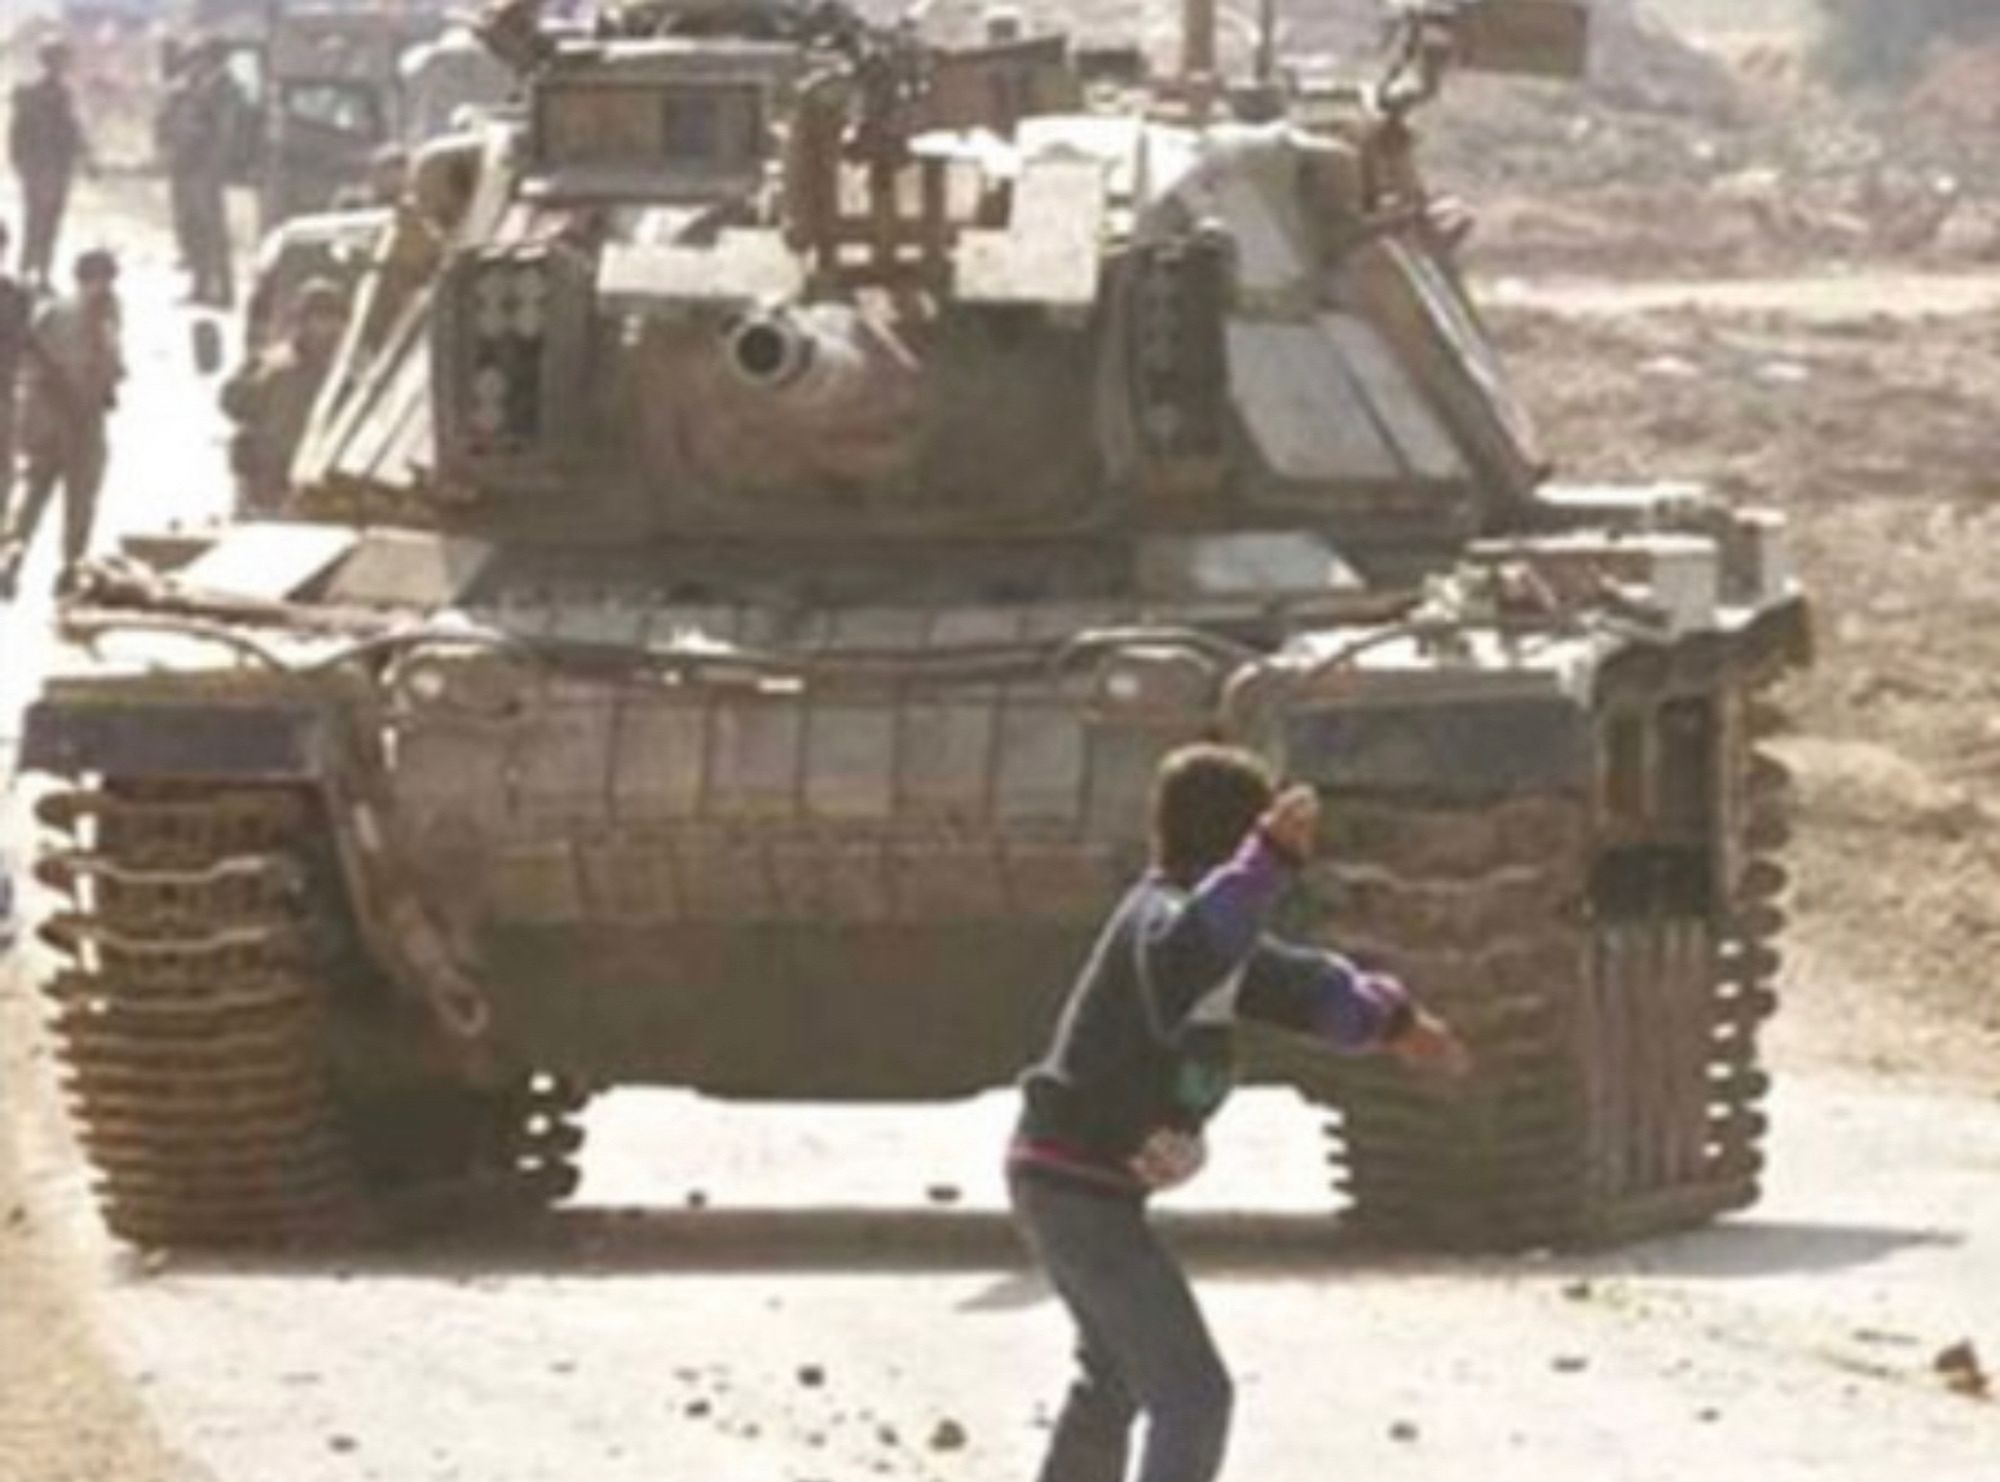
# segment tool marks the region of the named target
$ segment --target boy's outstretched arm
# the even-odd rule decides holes
[[[1411,1066],[1457,1076],[1470,1069],[1470,1055],[1447,1024],[1418,1005],[1401,982],[1390,975],[1367,972],[1336,954],[1263,937],[1245,959],[1235,1005],[1238,1016],[1302,1034],[1349,1053],[1383,1049]]]

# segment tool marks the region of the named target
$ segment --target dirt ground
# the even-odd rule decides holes
[[[1268,1281],[1226,1301],[1232,1323],[1276,1334],[1326,1284],[1341,1290],[1328,1324],[1406,1330],[1450,1355],[1435,1384],[1469,1408],[1435,1427],[1497,1476],[1534,1475],[1533,1426],[1572,1427],[1547,1444],[1595,1476],[1728,1475],[1727,1458],[1780,1432],[1800,1432],[1787,1476],[1847,1477],[1838,1448],[1804,1433],[1855,1406],[1884,1445],[1941,1445],[1953,1480],[1969,1412],[1919,1393],[1931,1340],[1950,1338],[1952,1282],[1973,1294],[1973,1264],[1918,1275],[1922,1253],[1974,1241],[1947,1210],[1971,1206],[1994,1153],[1975,1139],[2000,1078],[2000,999],[1991,968],[2000,934],[2000,596],[2000,298],[2000,154],[1940,122],[1878,105],[1840,112],[1800,92],[1786,42],[1732,42],[1743,106],[1685,111],[1541,89],[1469,87],[1438,126],[1446,171],[1486,213],[1472,268],[1498,291],[1492,320],[1564,479],[1695,479],[1789,514],[1802,576],[1820,603],[1821,663],[1789,696],[1796,731],[1784,741],[1801,799],[1785,1009],[1774,1028],[1781,1077],[1815,1078],[1794,1119],[1812,1131],[1799,1162],[1856,1191],[1828,1236],[1823,1184],[1780,1191],[1775,1215],[1714,1243],[1548,1273],[1475,1273],[1492,1291],[1468,1291],[1429,1271]],[[727,1365],[702,1351],[703,1324],[776,1323],[783,1353],[838,1323],[895,1340],[897,1303],[931,1304],[942,1324],[1023,1299],[1008,1284],[907,1288],[812,1272],[783,1293],[727,1279],[694,1289],[653,1269],[683,1258],[681,1226],[605,1214],[568,1227],[579,1246],[515,1251],[453,1271],[395,1269],[347,1287],[270,1271],[133,1283],[88,1228],[81,1187],[44,1103],[26,1104],[32,1006],[9,985],[0,1011],[0,1482],[186,1482],[198,1469],[174,1452],[190,1433],[237,1477],[638,1475],[645,1447],[613,1439],[634,1422],[607,1399],[575,1399],[574,1360],[629,1371],[660,1363],[653,1412],[714,1403],[706,1474],[747,1478],[751,1398],[717,1399]],[[416,1414],[406,1393],[436,1379],[414,1325],[433,1320],[468,1348],[495,1347],[441,1390],[446,1415],[502,1416],[529,1388],[548,1411],[547,1472],[509,1455],[505,1434],[442,1460],[409,1436],[364,1434],[370,1415]],[[1607,1389],[1524,1391],[1530,1419],[1483,1431],[1476,1396],[1520,1381],[1509,1344],[1604,1343]],[[1871,1159],[1918,1170],[1927,1115],[1966,1117],[1961,1164],[1915,1172],[1874,1211],[1859,1185],[1869,1161],[1840,1143],[1877,1111],[1896,1132]],[[875,1376],[910,1399],[893,1424],[929,1436],[973,1358],[939,1354],[936,1375]],[[1658,1470],[1620,1464],[1609,1418],[1629,1403],[1675,1438]],[[1340,1377],[1370,1404],[1371,1426],[1423,1397],[1357,1352]],[[1384,1476],[1437,1475],[1407,1442],[1375,1436],[1345,1458]],[[962,1467],[933,1455],[898,1471],[959,1479],[1004,1475],[1028,1442],[1018,1438]],[[662,1359],[626,1345],[624,1305],[658,1318]],[[1287,1346],[1253,1348],[1270,1393],[1288,1393]],[[1010,1326],[972,1354],[1017,1367],[1030,1350]],[[1757,283],[1692,286],[1681,303],[1631,279],[1756,278]],[[799,1420],[789,1461],[810,1470],[823,1420]],[[1881,1260],[1883,1275],[1859,1288],[1833,1286],[1829,1272]],[[156,1428],[155,1362],[179,1425],[172,1443]],[[636,1166],[656,1154],[643,1129],[611,1144]],[[617,1200],[630,1185],[616,1158],[591,1175]],[[269,1340],[296,1360],[241,1359],[233,1347]],[[796,1155],[801,1136],[718,1167]],[[9,642],[0,695],[11,700],[22,652]],[[599,1457],[597,1472],[562,1468],[562,1455]],[[1267,1439],[1267,1472],[1297,1474]],[[1909,1316],[1920,1285],[1940,1310]],[[872,1453],[828,1472],[876,1470]],[[321,1326],[286,1334],[293,1309]],[[1572,1354],[1534,1354],[1566,1375]]]
[[[1997,721],[2000,585],[1989,556],[2000,533],[2000,311],[1944,315],[1866,311],[1828,321],[1808,316],[1845,289],[1795,285],[1800,313],[1677,311],[1567,315],[1519,308],[1495,312],[1497,332],[1566,478],[1703,480],[1742,500],[1774,505],[1790,516],[1799,572],[1819,603],[1820,664],[1791,694],[1797,733],[1784,747],[1798,779],[1802,815],[1794,861],[1791,1026],[1814,1052],[1842,1064],[2000,1085],[2000,999],[1990,974],[1999,928],[2000,725]]]
[[[0,1133],[0,1482],[188,1482],[194,1471],[161,1443],[130,1373],[112,1356],[99,1331],[92,1291],[99,1279],[67,1230],[57,1228],[38,1182],[23,1165],[22,1145],[50,1131],[20,1089],[28,1077],[44,1073],[30,1061],[34,1039],[25,1020],[33,1011],[15,974],[0,966],[0,1087],[7,1095],[8,1124]]]

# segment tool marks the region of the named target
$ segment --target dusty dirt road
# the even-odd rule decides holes
[[[1871,1479],[1890,1467],[1937,1482],[1990,1482],[2000,1464],[2000,1408],[1948,1393],[1931,1362],[1962,1338],[2000,1359],[2000,1041],[1979,942],[1935,896],[1941,853],[1966,901],[1992,890],[1982,811],[1854,763],[1856,746],[1937,779],[1936,740],[1977,695],[1856,689],[1941,634],[1960,670],[1978,657],[1976,530],[1997,461],[1971,389],[1994,344],[1989,316],[1968,308],[1887,349],[1865,324],[1738,302],[1607,318],[1580,293],[1508,308],[1501,322],[1559,453],[1580,474],[1706,474],[1783,502],[1803,524],[1809,577],[1853,594],[1904,520],[1945,508],[1952,526],[1904,543],[1929,606],[1883,609],[1836,643],[1799,707],[1836,760],[1802,751],[1809,824],[1800,927],[1805,950],[1773,1048],[1780,1076],[1769,1198],[1745,1219],[1606,1256],[1450,1263],[1383,1259],[1331,1237],[1312,1116],[1286,1095],[1249,1096],[1223,1122],[1214,1172],[1176,1215],[1242,1388],[1232,1476],[1319,1482],[1335,1472],[1386,1478]],[[1065,1368],[1062,1322],[1046,1291],[1024,1273],[1002,1216],[994,1164],[1006,1099],[925,1109],[725,1108],[674,1095],[626,1093],[596,1107],[578,1204],[533,1232],[336,1265],[148,1261],[103,1240],[26,1024],[35,1012],[13,971],[2,997],[8,1156],[0,1174],[0,1479],[243,1482],[713,1478],[802,1482],[882,1476],[984,1482],[1027,1475]],[[160,263],[129,279],[139,354],[109,522],[198,515],[220,486]],[[42,610],[33,601],[0,618],[2,733],[31,683]],[[1902,420],[1864,440],[1886,466],[1857,489],[1858,425],[1886,403]],[[1924,503],[1895,502],[1895,468],[1923,482]]]

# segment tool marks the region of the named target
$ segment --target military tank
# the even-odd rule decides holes
[[[1452,64],[1558,71],[1579,59],[1578,7],[1495,1],[1404,8],[1386,81],[1317,92],[1217,77],[1212,11],[1192,5],[1185,67],[1152,84],[1013,26],[951,49],[826,8],[666,4],[646,34],[552,40],[521,5],[490,18],[487,35],[528,80],[527,115],[422,150],[295,465],[294,519],[133,541],[85,574],[59,615],[75,654],[28,714],[23,762],[44,774],[55,1044],[110,1228],[161,1246],[311,1242],[550,1203],[571,1191],[584,1096],[638,1083],[740,1098],[942,1100],[1006,1084],[1037,1045],[1105,907],[1144,858],[1143,799],[1157,758],[1193,738],[1234,738],[1325,793],[1330,839],[1288,904],[1292,927],[1403,976],[1465,1030],[1479,1066],[1452,1087],[1257,1043],[1245,1076],[1290,1082],[1326,1109],[1334,1177],[1352,1223],[1392,1243],[1487,1247],[1615,1239],[1705,1220],[1756,1198],[1763,1126],[1756,1026],[1773,1010],[1786,820],[1770,687],[1809,657],[1806,604],[1784,561],[1780,521],[1688,488],[1555,485],[1455,264],[1467,217],[1422,184],[1412,117]]]

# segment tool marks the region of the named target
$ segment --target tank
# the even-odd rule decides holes
[[[1323,1109],[1344,1219],[1391,1244],[1492,1248],[1612,1240],[1706,1220],[1756,1198],[1764,1127],[1756,1029],[1773,1009],[1786,822],[1772,687],[1808,658],[1807,603],[1785,564],[1780,520],[1686,486],[1583,487],[1554,483],[1456,264],[1468,214],[1421,183],[1412,118],[1453,63],[1560,71],[1580,58],[1579,6],[1496,2],[1404,9],[1386,81],[1317,92],[1221,77],[1199,4],[1180,73],[1148,83],[1011,25],[949,48],[824,7],[656,6],[642,34],[552,39],[517,5],[488,34],[527,78],[526,115],[427,146],[377,254],[294,469],[293,519],[135,541],[86,573],[58,615],[73,654],[27,715],[23,763],[44,773],[55,1041],[111,1229],[162,1246],[320,1241],[548,1204],[571,1191],[585,1096],[639,1083],[736,1098],[946,1100],[1006,1085],[1039,1047],[1099,921],[1145,856],[1144,801],[1158,758],[1200,737],[1241,741],[1325,794],[1329,838],[1287,903],[1288,927],[1402,976],[1466,1032],[1478,1068],[1450,1087],[1260,1039],[1246,1046],[1245,1079],[1288,1082]]]

